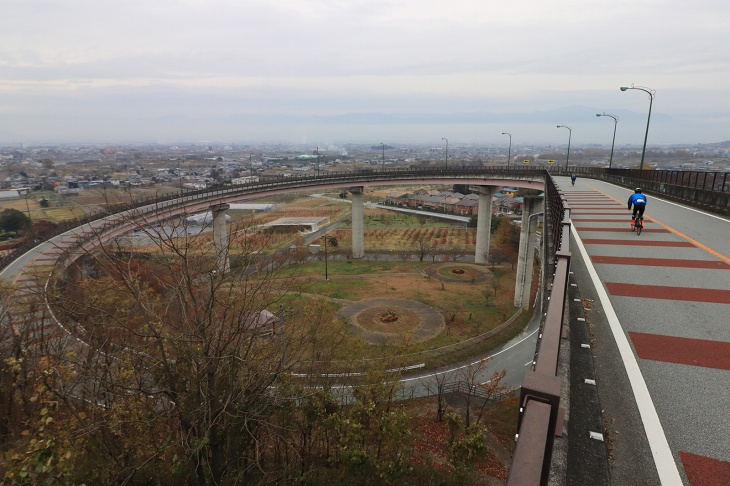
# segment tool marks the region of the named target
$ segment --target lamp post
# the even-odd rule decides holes
[[[655,95],[655,90],[649,88],[638,86],[634,86],[632,83],[631,87],[620,87],[620,91],[625,91],[634,89],[644,91],[649,95],[650,101],[648,116],[644,141],[641,160],[639,169],[643,170],[646,149],[651,113],[652,106]]]
[[[28,218],[28,219],[31,224],[31,229],[32,227],[32,223],[31,212],[29,207],[28,198],[30,192],[30,188],[26,188],[25,193],[25,200]]]
[[[568,168],[569,160],[570,146],[572,135],[572,131],[571,127],[563,125],[557,125],[557,128],[567,128],[569,131],[569,138],[567,154],[566,161],[566,171]]]
[[[604,113],[600,114],[596,114],[596,117],[602,117],[600,116],[611,117],[614,121],[614,129],[612,145],[609,163],[609,170],[612,166],[612,159],[614,152],[615,140],[616,132],[618,117],[614,115],[608,114]]]
[[[384,147],[385,147],[383,143],[381,141],[382,151],[382,167],[384,171],[385,158],[384,157]]]
[[[446,145],[445,160],[445,168],[449,167],[448,166],[448,139],[443,137],[442,136],[442,140],[446,141]]]
[[[180,192],[182,195],[183,191],[182,175],[181,171],[180,160],[178,157],[178,172],[179,182]]]
[[[508,160],[507,158],[507,167],[508,169],[510,165],[511,155],[511,142],[512,136],[510,133],[506,132],[502,132],[502,135],[508,135],[509,137]]]
[[[327,241],[326,230],[322,237],[324,241],[324,249],[325,269],[325,280],[328,281],[328,264],[327,245]]]

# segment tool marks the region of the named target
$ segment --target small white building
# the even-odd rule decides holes
[[[230,182],[234,185],[238,185],[252,183],[258,183],[260,179],[259,178],[258,176],[245,176],[243,177],[232,178]]]
[[[0,200],[16,200],[21,198],[21,191],[16,189],[11,189],[13,190],[0,190]]]

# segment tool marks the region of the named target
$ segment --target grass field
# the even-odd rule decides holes
[[[350,334],[337,351],[340,360],[381,358],[412,355],[456,344],[483,334],[504,323],[516,310],[513,305],[515,272],[509,267],[489,268],[490,277],[480,284],[469,281],[443,282],[434,278],[425,278],[429,265],[424,263],[372,261],[338,261],[328,263],[329,280],[324,281],[324,262],[320,262],[298,266],[297,271],[304,278],[309,278],[305,292],[321,297],[356,301],[372,298],[410,299],[430,306],[441,312],[446,323],[445,329],[434,338],[421,342],[404,342],[396,338],[386,345],[371,345],[363,347],[360,338]],[[480,350],[488,350],[506,341],[522,329],[529,318],[526,312],[515,324],[493,339],[478,343],[466,350],[462,349],[440,353],[429,353],[428,364],[432,366],[441,365],[461,356],[467,357]]]

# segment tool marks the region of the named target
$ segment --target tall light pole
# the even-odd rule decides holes
[[[30,188],[28,186],[25,191],[25,200],[28,218],[28,219],[31,223],[31,227],[32,229],[32,225],[31,212],[29,207],[28,198],[30,192]],[[107,201],[107,205],[108,207],[108,203]]]
[[[506,132],[502,132],[502,135],[508,135],[509,137],[509,147],[508,152],[507,167],[508,169],[510,165],[511,155],[511,142],[512,136],[510,133]]]
[[[612,159],[614,152],[615,140],[616,132],[618,117],[614,115],[608,114],[604,113],[600,114],[596,114],[596,117],[602,117],[600,116],[611,117],[614,121],[614,128],[612,145],[609,163],[609,170],[612,166]]]
[[[180,160],[178,157],[178,172],[179,182],[180,192],[182,195],[183,191],[182,175],[181,171]]]
[[[569,131],[569,138],[567,154],[566,161],[566,171],[568,168],[569,160],[570,146],[572,135],[572,131],[571,127],[563,125],[557,125],[557,128],[567,128]]]
[[[382,167],[384,171],[385,158],[384,157],[384,147],[385,147],[383,143],[381,141],[382,151]]]
[[[448,139],[443,137],[442,136],[442,140],[445,140],[446,142],[445,162],[445,166],[447,169],[448,165]]]
[[[323,237],[324,241],[325,265],[325,280],[328,281],[328,264],[327,245],[327,241],[326,230],[325,232],[322,237]]]
[[[650,98],[650,102],[648,115],[646,129],[645,137],[643,147],[641,160],[639,169],[643,170],[646,149],[651,113],[652,106],[655,95],[655,90],[649,88],[638,86],[634,86],[632,83],[631,87],[620,87],[620,91],[625,91],[634,89],[643,91],[647,93]]]

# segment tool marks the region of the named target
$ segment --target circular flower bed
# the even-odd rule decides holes
[[[406,332],[411,332],[417,330],[422,324],[421,319],[418,314],[409,309],[403,307],[383,306],[375,306],[364,310],[355,317],[355,321],[358,325],[367,330],[388,334],[393,334],[397,335]]]
[[[391,310],[388,310],[380,314],[379,318],[381,322],[386,323],[391,323],[395,322],[399,320],[399,315],[395,312]]]

